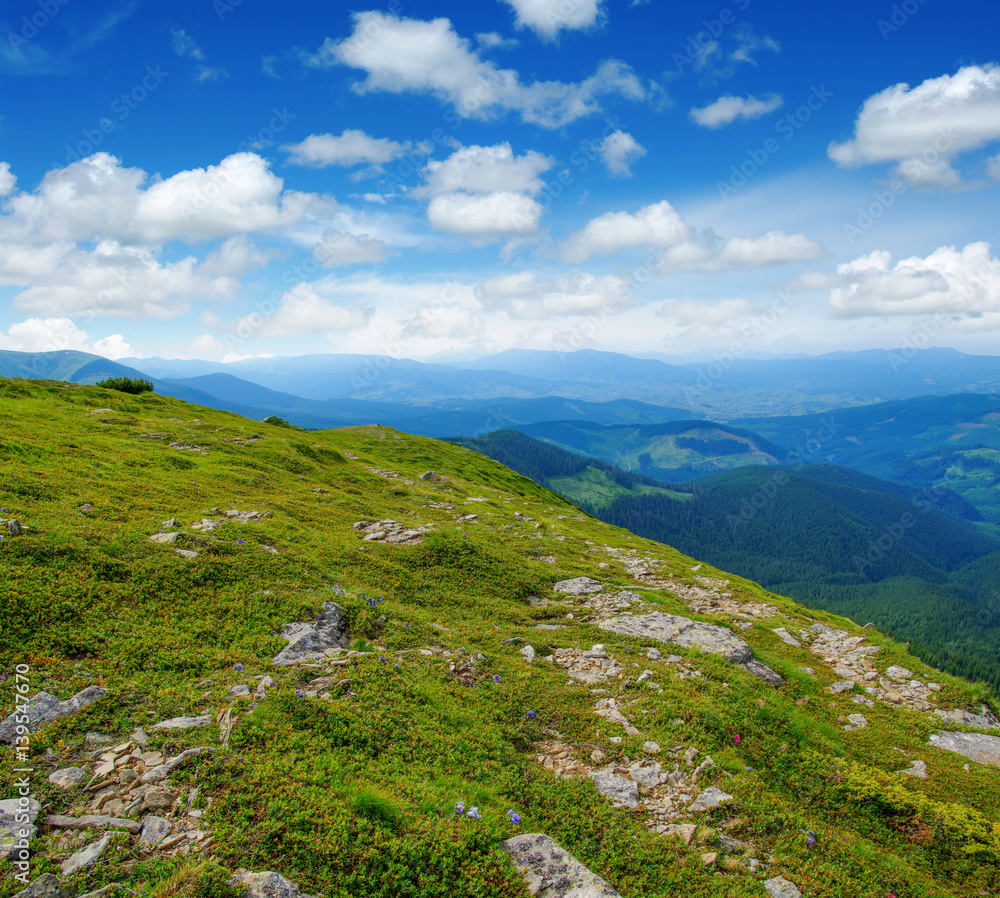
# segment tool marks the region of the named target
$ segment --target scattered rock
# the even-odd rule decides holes
[[[167,533],[158,533],[149,537],[149,541],[159,544],[168,545],[173,545],[181,538],[182,534],[175,532],[171,532]]]
[[[648,614],[618,617],[599,623],[600,628],[613,632],[666,642],[684,647],[696,647],[706,652],[721,655],[726,661],[745,668],[751,673],[774,685],[780,685],[784,682],[779,675],[754,658],[752,650],[746,642],[725,627],[694,621],[685,617],[658,612]]]
[[[763,884],[765,889],[772,898],[802,898],[802,894],[794,884],[780,876],[765,881]]]
[[[247,889],[244,893],[244,898],[311,898],[299,890],[297,886],[276,872],[267,871],[258,873],[248,872],[239,873],[228,880],[228,885]]]
[[[779,636],[785,643],[794,647],[799,648],[803,645],[801,642],[793,637],[785,628],[775,628],[772,632]]]
[[[642,750],[648,754],[659,754],[661,750],[661,746],[657,743],[653,741],[647,741],[643,743]]]
[[[0,742],[14,743],[17,738],[17,726],[25,725],[29,733],[38,732],[45,724],[60,718],[73,714],[107,694],[107,690],[95,685],[82,690],[69,699],[61,701],[55,696],[45,692],[39,692],[26,703],[0,723]]]
[[[714,866],[718,859],[718,852],[707,852],[700,855],[702,863],[706,866]]]
[[[901,681],[908,681],[913,678],[913,673],[907,669],[897,665],[891,665],[885,672],[886,676]]]
[[[12,898],[74,898],[77,890],[70,888],[63,888],[60,879],[53,874],[43,874],[38,877],[26,888],[15,894]]]
[[[612,801],[616,807],[625,807],[632,809],[638,808],[639,796],[637,784],[631,779],[619,776],[609,771],[598,771],[591,774],[597,789]]]
[[[41,804],[33,798],[21,799],[14,798],[0,801],[0,860],[6,859],[27,850],[37,831],[35,822],[41,810]]]
[[[600,593],[604,593],[604,587],[600,582],[589,577],[579,577],[556,582],[553,587],[554,592],[575,596],[580,596]]]
[[[663,828],[664,834],[678,836],[685,844],[690,845],[694,838],[698,827],[694,824],[670,824]]]
[[[170,834],[171,824],[168,819],[154,815],[148,814],[142,818],[142,827],[139,842],[145,848],[152,848],[157,846]]]
[[[180,730],[208,726],[212,719],[211,715],[205,715],[203,716],[183,716],[162,721],[153,725],[150,729],[151,732],[161,730]]]
[[[64,789],[71,788],[75,786],[83,784],[89,778],[86,772],[80,767],[68,767],[56,771],[48,776],[48,780],[59,788]]]
[[[137,896],[137,893],[117,883],[112,883],[92,892],[79,896],[79,898],[128,898],[128,896]]]
[[[324,650],[333,648],[340,649],[346,647],[348,640],[348,630],[347,621],[338,605],[327,601],[315,620],[307,622],[295,622],[287,624],[278,632],[289,643],[271,662],[277,666],[286,666],[302,660],[325,658]]]
[[[852,714],[847,717],[848,724],[843,727],[844,730],[849,731],[860,729],[867,727],[868,722],[864,715],[858,714]]]
[[[990,764],[1000,767],[1000,737],[976,733],[952,732],[939,732],[930,736],[930,744],[942,749],[957,753],[979,764]]]
[[[537,833],[519,835],[505,841],[503,845],[526,882],[529,893],[534,898],[621,898],[620,894],[606,881],[589,870],[548,836]]]
[[[689,811],[695,812],[713,809],[729,801],[733,800],[733,796],[715,787],[710,787],[699,794],[693,803],[689,806]]]
[[[139,834],[142,827],[140,823],[134,820],[101,815],[85,815],[78,817],[63,815],[49,815],[44,818],[45,825],[55,828],[77,830],[90,828],[105,829],[123,829],[133,834]]]
[[[520,654],[528,663],[532,663],[536,655],[534,648],[530,645],[526,645],[520,649]]]
[[[98,841],[83,848],[73,854],[61,864],[61,871],[64,877],[68,878],[81,870],[90,868],[98,861],[110,844],[111,834],[109,833]]]
[[[912,760],[910,768],[900,771],[900,773],[920,778],[927,778],[927,766],[925,762],[921,760]]]
[[[17,519],[9,519],[6,524],[8,535],[12,537],[20,536],[23,532],[23,527]]]

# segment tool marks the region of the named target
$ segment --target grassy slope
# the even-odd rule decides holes
[[[673,550],[599,523],[553,494],[472,451],[374,426],[307,434],[148,394],[137,397],[52,382],[0,381],[0,503],[31,529],[0,544],[0,668],[29,663],[32,687],[67,697],[94,680],[112,690],[109,697],[33,738],[34,790],[49,814],[63,812],[73,799],[49,786],[44,774],[78,756],[88,729],[126,736],[134,727],[167,717],[228,708],[227,687],[270,673],[280,686],[251,716],[240,715],[229,747],[173,777],[203,783],[214,865],[277,870],[322,896],[525,896],[526,889],[497,847],[513,831],[506,810],[522,815],[521,831],[548,833],[630,898],[641,896],[760,896],[762,886],[741,866],[705,869],[698,855],[707,848],[651,835],[641,814],[615,809],[586,781],[553,778],[536,764],[531,744],[555,729],[585,757],[597,746],[614,758],[640,756],[642,739],[696,746],[717,760],[716,782],[737,797],[711,818],[733,820],[730,831],[811,896],[965,896],[1000,886],[999,773],[926,746],[933,725],[924,715],[881,705],[865,711],[872,725],[853,734],[842,731],[837,720],[857,707],[823,690],[836,676],[805,651],[784,645],[769,629],[824,621],[856,633],[854,624],[771,596],[752,583],[729,577],[735,598],[775,603],[787,618],[758,622],[743,634],[760,658],[787,677],[778,692],[713,657],[683,652],[708,678],[684,681],[662,671],[663,695],[615,684],[646,732],[615,746],[586,689],[568,686],[564,672],[544,663],[525,664],[507,638],[522,635],[539,651],[602,642],[620,659],[641,644],[565,617],[571,606],[530,606],[527,595],[549,596],[554,580],[580,575],[600,577],[611,589],[635,584],[619,562],[591,546],[633,547],[693,583],[692,562]],[[297,668],[274,670],[269,659],[284,644],[272,632],[286,621],[307,619],[333,597],[347,608],[354,634],[374,640],[380,653],[354,660],[350,698],[332,702],[298,698],[294,691],[316,674]],[[121,840],[98,869],[78,879],[93,888],[118,879],[145,895],[226,894],[207,885],[213,870],[188,859],[141,856],[131,840]],[[268,510],[262,522],[216,529],[190,562],[146,539],[172,516],[187,526],[213,507]],[[361,518],[433,524],[438,533],[416,548],[363,543],[351,525]],[[895,662],[945,684],[942,703],[964,707],[984,697],[978,687],[929,672],[893,641],[867,630],[881,650],[879,667]],[[430,645],[484,653],[479,681],[470,689],[449,677],[448,660],[413,651]],[[893,774],[905,764],[893,747],[927,759],[934,775],[924,782]],[[45,833],[38,839],[34,874],[58,870]],[[168,738],[170,751],[211,740],[215,728]],[[673,592],[646,593],[667,612],[689,614]],[[458,799],[483,811],[478,823],[452,814]],[[11,751],[0,752],[0,784],[13,782]],[[480,514],[479,522],[460,528],[453,519],[464,511]],[[203,454],[168,447],[174,441],[207,448]],[[429,467],[444,475],[437,483],[416,478]],[[531,629],[547,619],[567,626],[548,632]],[[800,673],[800,663],[821,667],[818,680]],[[817,832],[817,847],[807,848],[805,830]],[[385,596],[371,612],[364,595]],[[4,876],[0,897],[17,890]],[[514,521],[518,511],[540,523]]]

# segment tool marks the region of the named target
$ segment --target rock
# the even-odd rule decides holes
[[[586,577],[578,577],[556,582],[553,587],[554,592],[575,596],[580,596],[601,593],[605,592],[602,584],[592,578]]]
[[[670,643],[684,647],[696,647],[703,651],[722,656],[726,661],[745,668],[751,673],[773,685],[780,685],[784,682],[779,675],[754,658],[752,650],[746,642],[725,627],[694,621],[685,617],[658,612],[648,614],[623,616],[603,621],[598,625],[603,629],[613,632]]]
[[[653,661],[659,661],[662,657],[662,653],[658,649],[654,648],[649,648],[646,654],[647,659]]]
[[[132,890],[125,887],[118,883],[112,883],[92,892],[79,896],[79,898],[128,898],[128,896],[137,896],[137,893]]]
[[[979,764],[990,764],[1000,767],[1000,737],[976,733],[950,732],[939,732],[930,736],[930,744],[942,749],[957,753]]]
[[[660,745],[653,741],[645,741],[642,746],[643,751],[648,754],[656,754],[660,753],[661,749]]]
[[[198,552],[191,550],[179,549],[175,549],[175,554],[177,554],[188,560],[192,560],[198,557]]]
[[[123,829],[133,834],[139,834],[142,828],[139,822],[132,820],[102,815],[85,815],[78,817],[63,815],[49,815],[44,818],[45,825],[56,828],[79,830],[88,828],[111,829]]]
[[[229,691],[229,695],[236,698],[243,697],[248,697],[250,693],[249,687],[245,684],[241,684],[230,687]]]
[[[419,479],[427,481],[432,481],[437,480],[439,475],[433,470],[428,470],[419,475]]]
[[[615,708],[604,708],[595,711],[596,714],[611,722],[617,723],[621,725],[629,735],[636,736],[641,735],[640,731],[635,727],[631,723],[620,711]]]
[[[61,871],[64,877],[68,878],[81,870],[90,868],[98,861],[110,844],[111,834],[109,833],[96,842],[84,847],[72,855],[61,864]]]
[[[17,537],[23,533],[23,527],[17,519],[9,519],[6,525],[9,537]]]
[[[666,835],[673,835],[681,839],[685,844],[690,845],[694,838],[698,827],[694,824],[671,824],[664,827],[663,833]]]
[[[606,754],[600,749],[595,749],[590,756],[591,760],[596,764],[603,764],[607,759]]]
[[[71,888],[63,888],[60,879],[52,874],[43,874],[32,881],[28,887],[15,894],[12,898],[73,898],[76,894],[76,890]]]
[[[26,860],[25,855],[29,849],[30,843],[38,831],[35,822],[41,810],[41,804],[33,798],[19,798],[0,800],[0,860],[11,858],[18,860]]]
[[[836,694],[853,689],[855,685],[855,680],[842,680],[833,684],[826,689],[832,694]]]
[[[927,778],[927,767],[925,762],[921,760],[912,760],[910,768],[898,772],[919,778]]]
[[[532,663],[536,655],[534,648],[530,645],[526,645],[520,649],[520,654],[528,663]]]
[[[245,889],[244,898],[311,898],[300,891],[298,887],[276,872],[266,871],[257,873],[249,872],[239,873],[228,880],[227,885]]]
[[[29,733],[38,732],[45,724],[60,718],[73,714],[107,694],[107,690],[95,685],[82,690],[69,699],[61,701],[55,696],[45,692],[39,692],[26,703],[0,723],[0,742],[14,743],[17,738],[17,726],[25,725]]]
[[[142,847],[149,848],[155,847],[169,835],[171,830],[171,824],[168,819],[154,815],[148,814],[142,818],[142,827],[139,840]]]
[[[988,706],[982,704],[980,714],[961,709],[949,710],[935,709],[935,713],[944,720],[963,726],[981,729],[1000,729],[1000,721]]]
[[[630,766],[630,775],[633,781],[638,785],[647,789],[653,789],[661,783],[662,769],[660,763],[655,763],[651,765],[646,765],[638,762]]]
[[[609,771],[599,771],[591,773],[597,789],[611,800],[616,807],[626,807],[634,810],[639,804],[639,794],[637,784],[631,779],[619,776]]]
[[[176,799],[174,795],[169,789],[163,788],[154,788],[145,793],[144,800],[144,805],[147,810],[168,810],[173,807]]]
[[[172,532],[168,533],[161,533],[155,534],[149,537],[149,541],[159,544],[166,545],[172,545],[177,543],[181,536],[181,534],[177,532]]]
[[[848,725],[844,726],[843,729],[848,731],[865,728],[868,724],[868,722],[864,715],[858,714],[848,715]]]
[[[772,898],[802,898],[802,895],[798,888],[791,882],[779,876],[765,881],[763,884],[765,889]]]
[[[771,631],[781,638],[783,642],[794,647],[799,648],[801,647],[801,642],[794,637],[784,628],[776,628]]]
[[[707,852],[700,855],[700,859],[705,866],[714,866],[718,859],[718,852]]]
[[[886,676],[896,680],[907,681],[913,677],[913,673],[905,668],[898,665],[891,665],[886,671]]]
[[[154,724],[150,729],[151,732],[161,730],[180,730],[208,726],[211,722],[213,718],[209,715],[201,716],[184,716],[170,719]]]
[[[307,622],[295,622],[284,625],[278,633],[289,643],[271,662],[277,666],[287,666],[301,660],[323,657],[324,650],[334,648],[346,648],[348,641],[348,629],[347,622],[339,605],[327,601],[315,620]]]
[[[89,777],[83,769],[78,767],[68,767],[56,771],[48,776],[48,781],[53,784],[62,789],[71,788],[86,782]]]
[[[548,836],[536,833],[515,836],[502,843],[527,885],[529,894],[534,898],[621,898],[620,894],[606,881],[589,870]]]
[[[689,807],[689,811],[694,812],[713,809],[729,801],[733,800],[733,796],[715,787],[710,787],[699,794],[695,800]]]

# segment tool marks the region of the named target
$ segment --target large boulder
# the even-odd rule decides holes
[[[754,657],[751,647],[742,639],[727,628],[661,612],[641,615],[628,615],[609,619],[598,624],[601,628],[609,631],[658,641],[689,648],[695,647],[704,652],[720,655],[728,662],[741,667],[772,685],[779,686],[783,684],[783,678]]]
[[[593,873],[545,834],[532,833],[519,835],[505,841],[503,845],[526,882],[529,893],[534,898],[621,898],[620,894],[605,880]]]
[[[60,718],[73,714],[107,694],[107,690],[95,685],[82,690],[69,699],[61,701],[55,696],[45,692],[39,692],[0,723],[0,742],[14,743],[19,736],[18,727],[23,725],[28,733],[36,733],[46,724]]]
[[[944,720],[962,726],[980,729],[1000,729],[1000,720],[987,705],[982,705],[979,713],[977,713],[962,709],[947,710],[935,709],[935,713]]]
[[[580,596],[600,593],[604,593],[604,587],[600,582],[589,577],[579,577],[556,582],[553,587],[554,592],[575,596]]]
[[[295,622],[287,624],[279,631],[279,635],[286,639],[288,644],[271,662],[278,666],[286,666],[300,661],[324,657],[325,650],[346,647],[348,640],[348,624],[340,606],[328,601],[315,620],[306,622]]]
[[[977,733],[953,732],[940,732],[930,735],[930,744],[942,749],[959,754],[977,763],[985,765],[989,764],[1000,767],[1000,737]]]

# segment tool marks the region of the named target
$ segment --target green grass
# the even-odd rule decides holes
[[[1000,848],[989,831],[1000,819],[999,771],[926,747],[933,726],[923,714],[880,706],[865,711],[870,727],[845,734],[838,718],[856,707],[824,691],[836,677],[811,655],[778,641],[771,626],[804,627],[820,620],[859,634],[855,624],[798,605],[705,566],[697,576],[726,576],[737,600],[774,603],[786,618],[758,623],[743,634],[760,658],[787,677],[778,691],[711,656],[681,652],[706,680],[661,675],[662,696],[625,683],[612,686],[644,733],[611,744],[612,727],[592,712],[594,697],[551,664],[525,664],[512,637],[526,639],[540,653],[601,642],[630,669],[644,643],[580,622],[577,605],[529,605],[527,596],[551,597],[553,581],[586,574],[623,588],[635,585],[620,561],[598,550],[607,545],[663,560],[661,571],[693,584],[691,558],[585,516],[570,503],[471,450],[374,426],[314,433],[245,419],[148,393],[135,396],[57,382],[0,381],[0,421],[5,422],[0,504],[29,529],[0,543],[0,669],[29,664],[31,686],[65,698],[95,681],[111,691],[104,700],[47,727],[32,739],[33,790],[47,813],[65,813],[77,797],[51,787],[44,774],[81,758],[88,730],[126,737],[134,727],[169,717],[229,708],[228,687],[267,673],[279,683],[252,714],[240,713],[228,746],[174,773],[173,782],[201,786],[213,842],[209,858],[146,856],[124,838],[103,866],[75,878],[81,892],[117,880],[145,896],[231,896],[224,881],[234,869],[277,870],[310,893],[325,896],[522,896],[528,891],[499,846],[515,832],[546,832],[629,898],[640,896],[760,896],[762,887],[743,864],[706,869],[698,856],[712,846],[657,837],[644,827],[644,813],[616,809],[585,780],[556,779],[537,763],[533,744],[554,731],[585,760],[596,747],[618,762],[641,756],[643,740],[695,746],[718,762],[708,779],[737,798],[706,819],[752,845],[756,855],[811,896],[967,896],[1000,888]],[[339,671],[352,682],[329,700],[299,696],[318,672],[269,664],[284,642],[274,634],[285,622],[310,619],[330,599],[344,606],[361,654]],[[879,666],[899,663],[946,686],[942,695],[955,705],[982,700],[982,689],[929,670],[886,636],[864,631],[880,646]],[[397,547],[360,540],[354,521],[387,519],[435,528],[421,546]],[[268,511],[260,522],[226,524],[208,534],[189,529],[215,508]],[[173,517],[199,557],[189,561],[147,538]],[[151,740],[167,753],[217,740],[212,727]],[[894,775],[904,765],[896,748],[926,759],[934,775],[924,782]],[[51,835],[37,839],[33,875],[59,871]],[[691,615],[675,594],[666,590],[645,593],[664,612]],[[472,683],[459,680],[450,665],[482,652]],[[0,861],[0,897],[8,898],[20,888]],[[12,752],[0,752],[0,784],[14,782]],[[454,813],[458,801],[480,809],[480,821]],[[814,680],[797,669],[810,662],[820,673]],[[435,483],[418,479],[429,468],[442,475]],[[543,621],[565,627],[551,632],[533,629]],[[455,524],[467,512],[480,515],[474,524]],[[807,830],[817,832],[818,846],[806,847]]]

